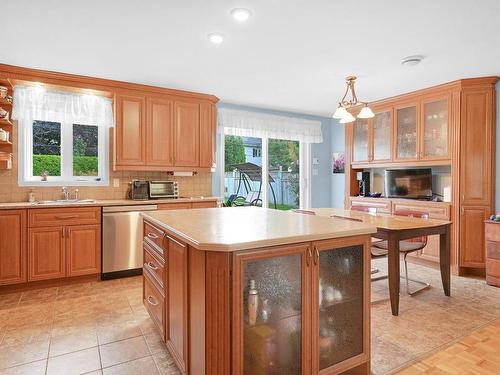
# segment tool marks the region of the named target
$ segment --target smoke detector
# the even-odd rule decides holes
[[[419,64],[423,59],[424,57],[420,55],[411,55],[413,56],[408,56],[404,58],[401,60],[401,64],[404,66],[415,66]]]

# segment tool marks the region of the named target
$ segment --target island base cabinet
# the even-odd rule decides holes
[[[5,210],[0,212],[0,285],[16,284],[26,282],[26,210]]]
[[[354,237],[272,248],[268,250],[250,251],[235,254],[233,261],[233,374],[339,374],[359,368],[357,373],[369,374],[370,346],[369,324],[370,278],[369,238]]]

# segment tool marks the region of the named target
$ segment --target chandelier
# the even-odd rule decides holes
[[[366,102],[359,101],[356,95],[354,86],[357,78],[356,76],[349,76],[345,78],[347,87],[343,97],[339,102],[339,105],[332,117],[336,119],[340,119],[340,123],[344,124],[352,122],[357,119],[347,110],[360,104],[363,104],[364,106],[361,110],[357,116],[358,119],[364,119],[373,118],[374,114],[372,110],[368,107],[368,103]],[[351,97],[348,99],[349,91]]]

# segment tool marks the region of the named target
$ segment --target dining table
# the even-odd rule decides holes
[[[388,241],[388,278],[390,299],[392,315],[397,316],[399,312],[400,286],[400,254],[399,241],[422,236],[440,235],[440,256],[439,260],[442,285],[445,295],[450,296],[451,279],[450,260],[450,230],[451,222],[442,220],[393,215],[384,213],[366,212],[336,208],[315,208],[307,211],[316,215],[358,221],[370,224],[377,228],[377,231],[371,236],[380,239]]]

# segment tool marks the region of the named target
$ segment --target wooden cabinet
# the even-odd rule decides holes
[[[58,226],[44,228],[30,228],[28,231],[29,244],[28,249],[28,281],[35,281],[61,278],[66,276],[66,262],[65,241],[64,237],[65,231],[64,227]]]
[[[500,287],[500,223],[489,220],[485,222],[486,260],[486,282],[490,285]]]
[[[101,219],[99,207],[83,207],[81,208],[58,208],[32,209],[28,210],[29,221],[28,238],[28,281],[35,281],[77,276],[97,274],[101,272]],[[83,223],[78,226],[77,222]]]
[[[101,272],[101,225],[77,225],[65,228],[66,232],[65,236],[66,242],[67,270],[67,276],[76,276],[92,274],[97,274]]]
[[[166,167],[174,166],[174,141],[173,137],[174,131],[173,100],[151,97],[146,100],[147,111],[146,122],[146,158],[145,165],[151,166]]]
[[[5,285],[26,282],[26,210],[0,210],[0,285]]]
[[[419,148],[419,139],[417,134],[419,122],[418,123],[419,113],[419,107],[418,103],[405,103],[395,107],[395,134],[394,138],[395,150],[395,160],[417,160],[419,156],[418,150]]]
[[[464,267],[481,268],[485,268],[485,251],[484,253],[485,243],[484,230],[482,230],[484,221],[489,217],[490,213],[489,207],[477,206],[462,206],[461,210],[462,210],[460,221],[460,265]]]
[[[233,368],[233,374],[264,373],[310,374],[337,374],[368,363],[370,356],[369,316],[370,292],[369,266],[368,237],[336,240],[276,247],[263,252],[247,251],[235,254],[233,263],[234,317],[237,323],[233,329]],[[252,299],[257,299],[257,306],[253,308]]]
[[[375,110],[375,117],[371,120],[372,124],[371,129],[371,140],[372,151],[370,160],[374,162],[381,162],[390,161],[392,158],[392,140],[393,136],[392,132],[393,128],[393,112],[391,108],[387,109]]]
[[[116,96],[116,103],[115,108],[116,112],[115,137],[115,168],[136,166],[140,166],[144,165],[146,153],[146,134],[145,123],[146,119],[145,96],[138,94],[122,94],[118,93]]]
[[[187,246],[181,242],[171,237],[167,236],[168,260],[168,280],[167,284],[168,312],[168,331],[166,335],[166,339],[167,345],[170,351],[182,373],[187,373],[188,353],[188,339],[187,329],[188,325],[187,288],[187,261],[188,257]]]
[[[185,170],[208,171],[212,167],[215,155],[215,105],[211,100],[192,99],[139,91],[121,91],[116,94],[116,113],[114,165],[115,170],[135,170],[139,171],[170,170]]]
[[[419,158],[422,160],[432,160],[449,159],[449,117],[451,102],[450,94],[445,96],[434,98],[435,97],[422,99],[421,108],[421,122],[419,138],[420,149],[419,152]]]
[[[370,159],[370,154],[371,150],[370,145],[370,134],[368,120],[366,119],[357,119],[353,124],[353,154],[352,158],[353,162],[368,162]]]

